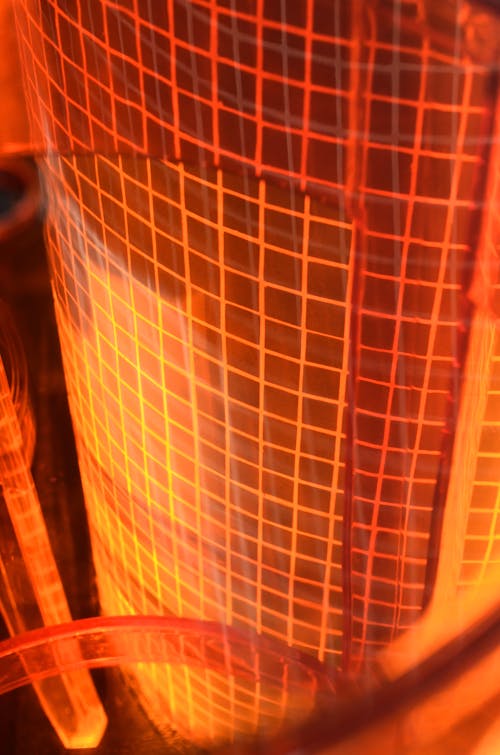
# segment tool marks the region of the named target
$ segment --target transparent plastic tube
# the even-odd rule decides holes
[[[283,673],[287,673],[297,698],[303,700],[320,695],[332,699],[336,689],[336,679],[315,659],[299,651],[284,647],[278,642],[213,622],[157,616],[121,616],[84,619],[64,624],[44,627],[15,637],[0,643],[0,695],[27,684],[83,668],[108,667],[133,663],[163,663],[202,668],[224,673],[239,679],[250,678],[280,686]],[[74,649],[76,643],[78,654],[65,652],[68,646]]]
[[[299,751],[304,754],[349,755],[364,752],[370,755],[384,751],[407,755],[423,752],[451,752],[454,739],[445,739],[453,730],[472,715],[485,719],[472,733],[464,729],[460,752],[481,754],[495,752],[491,742],[499,725],[495,722],[498,681],[500,614],[493,582],[479,594],[472,592],[463,599],[451,600],[447,608],[448,616],[461,617],[457,623],[450,623],[445,633],[440,625],[441,641],[429,643],[429,627],[425,621],[379,661],[379,672],[361,686],[348,686],[326,673],[324,668],[307,655],[291,649],[284,651],[280,643],[211,622],[169,617],[127,616],[87,619],[32,631],[0,643],[0,695],[32,682],[43,683],[60,673],[82,668],[125,666],[138,663],[180,666],[225,674],[236,682],[251,680],[279,688],[283,674],[288,676],[295,699],[297,717],[275,735],[235,743],[216,751],[225,755],[290,755]],[[408,645],[420,647],[420,656],[412,655],[412,663],[391,663],[391,653],[397,657]],[[62,654],[68,643],[79,648],[79,660],[74,656],[62,665],[54,662],[55,655]],[[311,718],[304,720],[301,704],[313,696],[316,710]],[[478,695],[470,695],[471,689],[480,690]],[[483,610],[478,610],[478,604],[483,598]]]

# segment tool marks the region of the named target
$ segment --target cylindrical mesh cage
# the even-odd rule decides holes
[[[303,651],[326,665],[332,676],[369,673],[379,653],[440,599],[483,582],[499,557],[497,264],[499,198],[496,36],[476,37],[487,10],[452,2],[381,2],[229,0],[127,0],[97,3],[19,0],[17,17],[34,141],[46,151],[40,161],[48,196],[47,236],[57,317],[103,614],[159,614],[216,621]],[[222,672],[156,664],[130,671],[148,712],[158,724],[171,723],[200,740],[211,741],[269,729],[307,715],[314,704],[315,686],[301,690],[283,670],[261,684],[256,672],[247,683]]]

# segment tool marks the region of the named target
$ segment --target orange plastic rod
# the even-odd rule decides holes
[[[53,555],[34,482],[26,462],[21,431],[3,363],[0,358],[0,484],[2,491],[0,506],[5,505],[12,525],[12,537],[17,543],[2,542],[0,554],[0,580],[1,608],[10,632],[14,634],[35,628],[36,614],[29,598],[32,589],[44,626],[71,621],[71,617],[61,580]],[[101,740],[107,720],[88,670],[82,669],[42,682],[34,681],[34,687],[44,710],[65,747],[70,748],[95,747]],[[78,666],[79,648],[75,641],[55,650],[53,661],[57,667],[73,663]],[[39,660],[31,655],[31,660],[24,666],[28,677],[32,676]],[[9,558],[9,551],[18,546],[22,559]],[[20,583],[25,587],[23,594],[18,593]]]

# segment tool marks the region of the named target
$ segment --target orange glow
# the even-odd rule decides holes
[[[0,49],[9,52],[3,55],[0,61],[0,90],[2,94],[2,118],[0,122],[0,154],[13,154],[21,152],[28,152],[38,145],[34,144],[30,133],[28,117],[22,89],[20,86],[21,72],[16,36],[16,28],[14,18],[14,5],[18,0],[0,0]]]
[[[26,456],[26,449],[32,446],[32,439],[24,438],[3,362],[0,357],[0,505],[6,506],[12,530],[6,538],[6,526],[2,523],[2,552],[0,560],[0,600],[2,613],[11,634],[18,634],[33,627],[34,615],[31,593],[43,623],[47,626],[69,621],[71,617],[52,552],[38,498]],[[67,748],[94,747],[100,742],[106,723],[106,718],[88,671],[84,669],[33,684],[45,712]],[[77,642],[67,645],[55,663],[80,659]],[[25,421],[23,425],[32,431],[34,427]],[[14,555],[18,547],[21,554],[17,560]],[[33,664],[31,660],[26,669],[29,674]]]
[[[498,326],[498,251],[500,239],[500,150],[498,140],[492,144],[487,192],[489,199],[484,208],[477,263],[469,294],[475,305],[475,312],[472,320],[460,409],[457,421],[457,437],[448,492],[440,563],[433,600],[437,603],[456,591],[475,590],[491,579],[490,573],[500,565],[500,485],[498,472],[500,416],[500,336]],[[499,123],[498,110],[493,116]]]
[[[350,230],[315,201],[216,171],[201,176],[178,165],[88,157],[51,161],[52,217],[71,219],[80,200],[59,182],[62,174],[68,187],[75,177],[82,189],[94,177],[97,203],[113,202],[113,217],[89,216],[84,235],[78,221],[70,230],[75,260],[64,254],[65,238],[50,231],[51,254],[60,271],[54,282],[57,291],[70,274],[67,265],[77,264],[81,273],[75,277],[76,321],[70,321],[57,298],[57,311],[89,515],[102,604],[105,613],[164,613],[210,619],[256,630],[335,662],[341,651],[341,610],[340,571],[333,554],[339,553],[342,491],[331,495],[341,472],[342,409],[345,404],[346,352],[350,274],[348,246],[331,260],[334,239]],[[214,737],[259,728],[290,713],[293,701],[267,699],[266,689],[234,687],[232,680],[188,670],[141,670],[141,690],[150,711],[172,708],[175,724],[186,727],[186,709],[191,733]],[[324,276],[336,290],[337,304],[322,324],[311,318],[314,308],[325,309]],[[115,233],[127,193],[126,247]],[[243,231],[240,216],[254,218],[252,234]],[[308,340],[301,336],[309,306]],[[279,265],[283,258],[289,267],[285,282]],[[145,214],[144,191],[149,193],[148,207],[157,211]],[[331,449],[331,459],[323,458],[322,448]],[[104,187],[115,185],[112,198]]]
[[[39,160],[49,189],[47,236],[58,324],[82,475],[102,609],[105,614],[154,614],[213,620],[261,634],[311,654],[332,669],[361,674],[446,591],[478,582],[498,559],[496,415],[496,315],[471,304],[471,282],[498,227],[498,184],[486,182],[482,140],[499,136],[493,119],[488,61],[471,65],[470,52],[455,42],[459,19],[434,18],[426,3],[382,5],[314,0],[290,4],[287,19],[276,14],[277,4],[172,0],[162,3],[75,3],[73,11],[49,1],[42,15],[30,0],[22,0],[17,11],[33,137],[48,153]],[[282,680],[280,695],[254,679],[246,683],[221,673],[161,664],[129,671],[150,715],[162,726],[169,721],[195,739],[212,741],[272,728],[309,711]],[[486,260],[493,269],[497,256],[490,249]]]

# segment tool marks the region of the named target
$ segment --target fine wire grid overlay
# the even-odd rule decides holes
[[[466,288],[464,268],[473,266],[470,230],[487,108],[487,69],[465,59],[454,14],[442,34],[416,22],[426,17],[427,2],[382,2],[377,9],[327,0],[283,4],[261,0],[67,2],[19,0],[16,13],[33,130],[48,153],[40,160],[49,199],[47,234],[59,331],[83,482],[103,614],[161,614],[215,620],[278,640],[352,673],[370,665],[377,652],[417,619],[423,604],[437,481],[448,424]],[[274,684],[186,666],[143,665],[130,670],[148,713],[161,725],[168,721],[203,742],[265,729],[308,715],[315,689],[296,690],[283,672]],[[479,423],[477,471],[460,491],[466,511],[462,546],[443,527],[458,578],[451,588],[480,581],[499,556],[498,477],[488,472],[497,456],[498,348],[495,317],[477,311],[469,337],[489,365],[479,409],[468,416]],[[449,489],[471,450],[456,442],[463,459],[454,459]],[[498,206],[486,225],[486,248],[498,229]],[[470,356],[464,370],[477,369]]]

